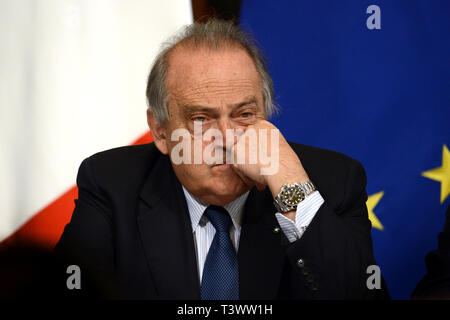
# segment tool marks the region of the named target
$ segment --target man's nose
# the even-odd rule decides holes
[[[227,118],[222,118],[224,119],[220,119],[217,123],[217,128],[221,133],[221,138],[223,139],[217,139],[222,141],[215,141],[216,145],[216,146],[220,147],[220,146],[227,150],[229,150],[233,147],[235,140],[233,137],[231,140],[231,137],[227,139],[227,134],[232,136],[235,128],[233,126],[231,121]]]

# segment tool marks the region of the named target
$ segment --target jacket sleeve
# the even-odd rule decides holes
[[[446,214],[446,220],[444,230],[438,235],[438,248],[428,253],[425,258],[427,273],[417,285],[412,295],[412,299],[450,299],[450,206],[448,206]]]
[[[59,280],[58,286],[65,294],[87,296],[104,296],[114,292],[113,275],[113,267],[114,263],[112,225],[110,217],[110,209],[108,208],[106,196],[96,183],[94,172],[91,167],[91,159],[89,158],[82,162],[77,176],[78,198],[75,202],[75,208],[70,223],[66,226],[62,235],[54,250],[54,254],[59,270],[58,272],[61,276],[69,265],[76,265],[80,268],[81,290],[69,290],[65,287],[67,282]],[[70,275],[66,274],[66,278]]]
[[[342,186],[345,190],[345,195],[341,205],[337,208],[331,208],[325,200],[301,238],[289,245],[286,251],[291,270],[291,282],[301,282],[300,286],[294,287],[293,291],[306,290],[311,294],[310,298],[323,299],[377,299],[389,298],[385,283],[380,274],[379,289],[368,289],[367,281],[374,271],[367,273],[367,268],[372,265],[376,265],[373,253],[371,234],[371,226],[366,205],[367,196],[366,189],[366,177],[365,172],[361,164],[355,160],[351,160],[349,165],[346,183]],[[303,296],[300,292],[296,292],[298,297]],[[377,285],[374,279],[373,284]]]

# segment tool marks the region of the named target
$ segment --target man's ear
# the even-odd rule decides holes
[[[156,146],[160,152],[166,155],[168,154],[167,135],[165,128],[161,127],[153,115],[149,108],[147,110],[147,122],[153,137]]]

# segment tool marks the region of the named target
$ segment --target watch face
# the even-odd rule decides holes
[[[304,198],[304,193],[300,187],[293,185],[289,185],[282,190],[280,197],[283,202],[284,203],[290,206],[297,206]]]

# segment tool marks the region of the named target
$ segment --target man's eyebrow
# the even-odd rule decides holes
[[[183,109],[183,113],[188,115],[197,112],[214,113],[215,111],[216,113],[218,108],[198,105],[186,105],[181,109]],[[242,102],[231,104],[227,107],[234,109],[235,109],[248,105],[253,104],[257,104],[257,100],[256,97],[249,97],[249,98]]]
[[[232,108],[235,109],[251,104],[257,104],[257,100],[256,97],[250,97],[245,100],[245,101],[239,103],[228,105]]]
[[[185,114],[190,114],[196,112],[203,112],[207,113],[216,112],[216,109],[218,108],[204,106],[194,105],[186,105],[182,107],[184,115]]]

